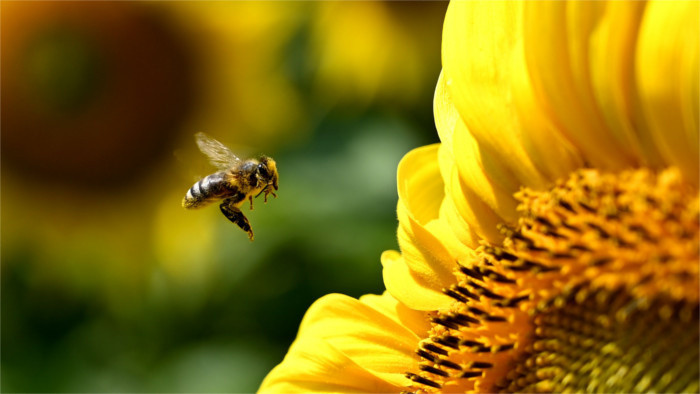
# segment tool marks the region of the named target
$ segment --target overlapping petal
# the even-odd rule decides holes
[[[582,161],[577,152],[569,146],[552,121],[548,109],[538,102],[529,70],[526,66],[525,44],[523,40],[523,13],[527,2],[452,2],[447,12],[443,36],[443,72],[451,98],[465,126],[464,131],[468,131],[479,145],[480,151],[489,156],[491,161],[508,169],[517,184],[543,188],[550,181],[579,166]],[[505,171],[498,169],[499,182],[504,182]],[[560,163],[554,169],[548,163]],[[505,190],[514,191],[512,185]],[[540,37],[540,43],[546,40]]]
[[[659,168],[662,164],[658,149],[647,129],[644,118],[638,104],[638,95],[635,79],[635,54],[641,20],[646,8],[647,2],[622,1],[607,3],[603,15],[598,18],[599,24],[590,35],[590,80],[595,100],[611,135],[626,146],[641,165]]]
[[[439,78],[434,101],[435,116],[438,133],[443,143],[440,153],[440,166],[446,186],[447,197],[463,208],[469,210],[468,219],[475,231],[485,238],[491,238],[489,232],[498,223],[515,217],[515,206],[512,194],[517,190],[518,184],[512,173],[482,149],[467,129],[454,104],[443,73]]]
[[[340,294],[331,294],[320,299],[309,308],[301,324],[298,336],[284,360],[266,377],[259,392],[396,392],[410,383],[404,376],[405,371],[417,368],[417,362],[414,352],[420,338],[427,330],[424,314],[412,310],[400,304],[388,294],[380,296],[366,296],[358,300]]]
[[[693,1],[663,2],[474,2],[452,2],[446,17],[443,44],[444,80],[460,117],[482,151],[507,167],[520,185],[537,188],[563,176],[584,164],[611,171],[641,165],[657,168],[677,164],[689,179],[697,180],[698,144],[698,3]],[[446,110],[439,117],[450,117]]]
[[[410,151],[400,162],[397,175],[399,200],[397,211],[399,220],[398,239],[402,254],[402,260],[408,268],[395,271],[394,259],[384,261],[385,273],[394,271],[398,275],[411,275],[422,289],[416,291],[428,290],[436,294],[430,298],[431,302],[414,297],[406,298],[392,291],[393,284],[400,281],[389,281],[386,286],[393,295],[412,307],[418,309],[439,309],[449,303],[449,298],[440,293],[443,288],[454,281],[453,269],[454,259],[438,236],[427,228],[430,222],[438,219],[441,202],[444,196],[444,184],[441,177],[437,157],[439,145],[435,144]]]
[[[424,280],[431,277],[424,275],[422,276],[413,272],[405,262],[400,253],[396,251],[390,250],[384,252],[381,257],[381,261],[383,268],[383,275],[385,286],[392,295],[411,308],[418,310],[431,310],[443,308],[449,305],[451,300],[440,291],[442,284],[431,280]]]
[[[379,379],[336,348],[324,341],[311,337],[303,337],[296,340],[290,348],[283,362],[276,367],[268,374],[258,392],[263,393],[303,393],[307,392],[340,393],[395,392],[400,391],[400,387]]]
[[[644,18],[641,23],[636,54],[636,65],[635,69],[641,106],[649,132],[663,159],[664,164],[678,166],[687,181],[697,185],[699,174],[698,170],[699,146],[698,133],[700,125],[698,112],[700,107],[699,93],[700,83],[698,74],[700,43],[700,4],[696,1],[654,1],[647,5]]]
[[[638,164],[634,154],[626,143],[608,127],[596,101],[591,78],[590,64],[595,55],[592,51],[592,38],[597,29],[609,22],[607,6],[605,2],[535,2],[526,4],[523,10],[523,29],[524,51],[526,55],[526,67],[530,75],[537,99],[548,112],[548,116],[555,122],[559,131],[575,144],[589,164],[599,168],[618,170]],[[609,58],[615,58],[618,54],[605,54]]]

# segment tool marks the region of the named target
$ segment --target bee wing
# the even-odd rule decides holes
[[[221,170],[227,169],[237,165],[242,160],[234,154],[224,145],[210,136],[202,132],[195,133],[196,142],[201,152],[205,154],[208,157],[211,164]]]

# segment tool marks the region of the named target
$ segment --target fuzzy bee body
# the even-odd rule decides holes
[[[266,203],[268,194],[275,196],[274,190],[278,190],[278,174],[275,161],[271,158],[266,156],[261,156],[257,159],[241,160],[222,144],[203,133],[196,133],[196,140],[200,150],[208,156],[211,163],[222,170],[202,178],[188,190],[182,202],[184,208],[193,209],[205,206],[215,201],[222,200],[220,208],[225,217],[248,233],[250,239],[253,240],[253,233],[248,220],[243,214],[240,209],[247,198],[250,202],[250,208],[253,209],[253,197],[263,193]]]

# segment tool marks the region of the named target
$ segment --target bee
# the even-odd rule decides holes
[[[226,218],[248,233],[249,239],[253,242],[254,236],[249,222],[240,209],[246,200],[250,200],[250,209],[253,210],[253,199],[264,192],[264,202],[267,202],[268,194],[277,195],[273,192],[278,190],[278,174],[276,163],[272,158],[263,155],[255,159],[242,160],[230,151],[226,146],[204,133],[200,132],[195,135],[196,142],[201,152],[207,156],[211,164],[220,170],[201,179],[188,190],[182,202],[183,207],[189,209],[199,208],[219,200],[223,200],[219,207]]]

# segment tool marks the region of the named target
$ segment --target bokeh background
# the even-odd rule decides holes
[[[2,1],[0,5],[1,113],[1,391],[10,392],[254,392],[267,372],[281,361],[308,306],[322,295],[335,292],[356,296],[383,291],[379,258],[383,250],[396,248],[396,165],[411,148],[437,141],[432,118],[432,96],[440,68],[440,37],[446,2],[24,2]],[[280,175],[279,197],[245,211],[256,234],[254,242],[221,215],[217,206],[188,212],[179,205],[186,191],[200,177],[214,171],[195,147],[193,133],[202,130],[233,147],[242,156],[265,153],[277,159]]]

